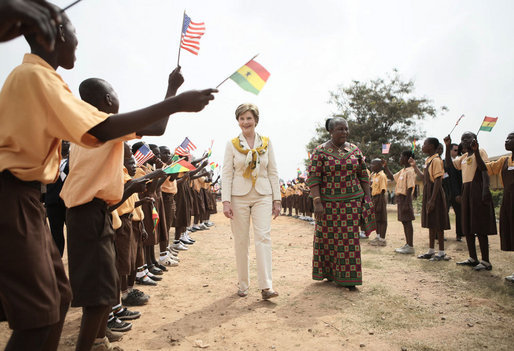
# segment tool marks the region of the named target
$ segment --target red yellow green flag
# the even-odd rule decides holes
[[[271,74],[261,65],[252,59],[233,74],[230,77],[233,81],[237,83],[241,88],[245,90],[253,93],[257,95],[263,87]]]
[[[170,174],[185,172],[188,172],[196,169],[192,164],[184,160],[179,160],[176,164],[171,166],[164,169],[163,170],[165,173]]]
[[[497,117],[491,117],[485,116],[480,128],[479,131],[485,131],[490,132],[495,125],[498,119]]]
[[[416,149],[416,140],[415,138],[412,142],[411,147],[413,153]]]

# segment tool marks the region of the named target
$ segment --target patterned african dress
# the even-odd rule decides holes
[[[369,183],[369,177],[361,151],[353,144],[341,150],[333,147],[330,142],[317,147],[312,154],[307,183],[308,187],[319,186],[321,199],[324,209],[324,213],[320,220],[316,220],[313,248],[313,271],[312,276],[314,280],[328,279],[344,286],[362,285],[361,256],[359,237],[360,226],[369,234],[376,227],[372,204],[369,198],[363,201],[364,192],[361,186],[361,182]]]

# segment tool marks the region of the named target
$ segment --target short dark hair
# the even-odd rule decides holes
[[[144,145],[144,142],[140,141],[135,143],[134,143],[131,148],[132,149],[132,153],[135,154],[137,150],[139,150],[140,147]]]
[[[414,153],[410,150],[406,150],[401,153],[401,156],[404,156],[408,158],[412,158],[415,159],[415,157]]]
[[[429,137],[425,140],[430,144],[433,145],[435,150],[437,149],[440,144],[438,139],[434,137]]]
[[[79,87],[79,93],[82,99],[86,102],[96,107],[100,106],[104,98],[107,92],[107,87],[110,86],[108,82],[100,78],[88,78],[81,83]]]

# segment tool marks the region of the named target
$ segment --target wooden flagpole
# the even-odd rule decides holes
[[[184,8],[183,20],[182,25],[180,30],[180,34],[179,47],[177,63],[177,67],[179,66],[181,50],[181,46],[183,37],[183,30],[185,19],[186,12]]]
[[[233,73],[229,76],[216,86],[216,90],[220,86],[231,77]],[[247,64],[258,56],[260,54],[257,54],[253,57],[238,69],[239,71],[239,69]],[[237,72],[237,71],[238,70],[234,71]]]
[[[452,135],[451,134],[459,123],[460,121],[464,116],[464,114],[460,116],[453,128],[448,135]]]

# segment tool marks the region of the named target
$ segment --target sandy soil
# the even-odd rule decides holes
[[[181,265],[168,271],[157,287],[146,287],[142,290],[151,295],[150,304],[136,309],[142,312],[142,317],[134,321],[132,330],[126,333],[122,341],[114,344],[126,350],[190,350],[202,347],[212,350],[477,350],[514,350],[514,285],[504,281],[504,277],[514,271],[514,253],[499,251],[499,236],[491,237],[491,261],[494,267],[490,272],[475,272],[468,268],[457,267],[454,262],[467,258],[465,242],[455,242],[453,230],[448,232],[447,252],[453,259],[447,262],[431,262],[393,253],[394,248],[403,246],[403,231],[391,206],[387,247],[375,248],[362,241],[364,283],[355,293],[331,283],[312,281],[311,266],[313,226],[301,220],[282,216],[274,220],[272,230],[274,287],[281,295],[273,301],[262,301],[255,283],[246,299],[237,296],[235,264],[229,221],[220,213],[212,217],[216,225],[209,230],[192,234],[197,241],[188,251],[180,254]],[[61,340],[61,350],[73,350],[78,331],[81,314],[80,309],[70,309]],[[428,244],[428,232],[420,228],[419,219],[415,223],[415,246],[418,253],[425,252]],[[4,347],[10,332],[5,322],[0,327],[0,349]],[[254,249],[251,245],[251,279],[256,282]]]

